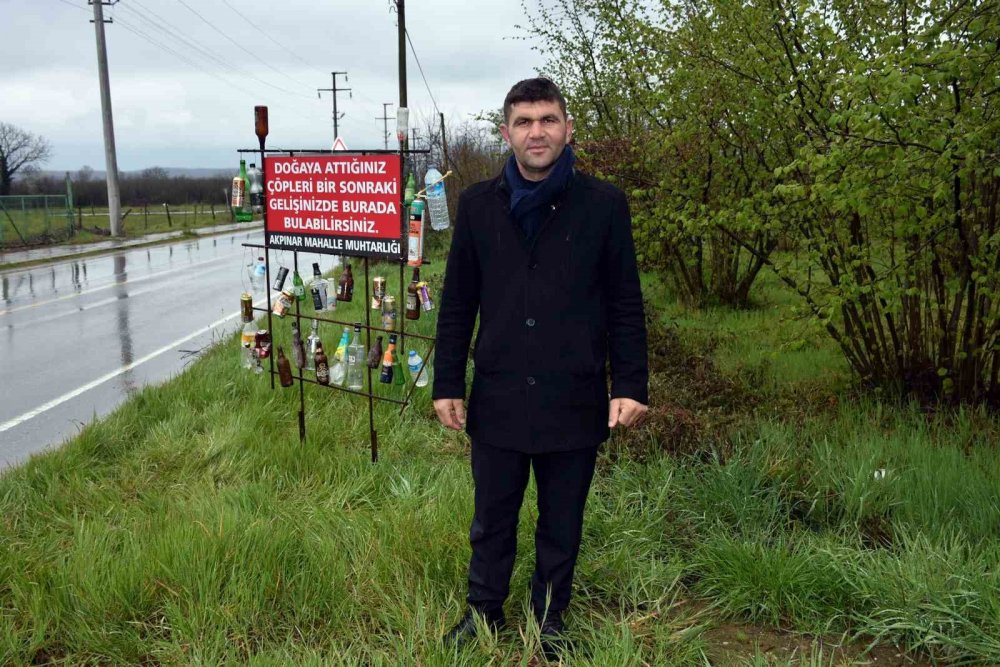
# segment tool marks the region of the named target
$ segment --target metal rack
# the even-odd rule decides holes
[[[367,398],[369,419],[369,440],[372,463],[378,460],[378,437],[374,421],[374,410],[375,400],[400,405],[400,415],[409,403],[417,380],[412,380],[402,400],[392,397],[375,395],[372,380],[372,369],[366,365],[368,382],[368,391],[357,391],[333,384],[323,385],[304,376],[304,369],[300,369],[298,374],[292,376],[299,384],[299,402],[298,421],[300,441],[304,441],[306,433],[304,388],[306,383],[313,384]],[[312,149],[265,149],[267,130],[267,110],[263,107],[263,131],[261,124],[261,106],[255,110],[258,137],[260,145],[258,149],[238,149],[238,154],[258,154],[266,185],[265,157],[269,155],[295,157],[299,155],[335,155],[339,156],[374,155],[400,155],[401,159],[408,155],[425,153],[429,150],[379,150],[339,151]],[[405,349],[406,336],[431,342],[423,363],[425,367],[434,351],[435,338],[415,333],[406,334],[406,315],[396,317],[397,331],[371,325],[370,288],[370,256],[344,253],[341,256],[363,258],[365,293],[364,309],[365,313],[366,349],[371,350],[372,330],[399,335],[399,350]],[[243,243],[244,247],[264,249],[268,331],[274,343],[273,305],[271,295],[271,277],[270,264],[272,247],[267,244],[266,233],[264,244]],[[297,298],[293,316],[298,324],[303,320],[324,322],[346,326],[354,326],[361,323],[344,321],[325,316],[303,314]],[[404,256],[388,260],[399,265],[399,293],[402,298],[405,289],[404,274],[407,263]],[[269,372],[271,388],[275,388],[274,352],[269,355]],[[400,235],[402,239],[406,228],[406,206],[400,206]],[[297,272],[299,267],[298,250],[289,250],[293,255],[293,270]],[[400,193],[403,189],[405,165],[400,166]],[[267,207],[266,202],[263,211],[265,233],[267,229]],[[253,307],[254,311],[265,312],[265,308]]]

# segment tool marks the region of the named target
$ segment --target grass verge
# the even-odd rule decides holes
[[[0,477],[0,664],[140,664],[369,665],[538,664],[538,635],[526,612],[535,498],[530,488],[518,531],[522,552],[515,569],[508,611],[515,628],[458,652],[437,640],[462,612],[472,497],[465,436],[439,428],[425,389],[401,417],[389,405],[377,408],[382,460],[368,462],[365,402],[307,385],[308,439],[297,442],[297,390],[270,389],[266,378],[239,369],[236,340],[228,340],[167,384],[142,390],[111,416],[89,425],[67,445]],[[850,397],[848,380],[819,337],[780,324],[795,316],[777,299],[752,312],[661,310],[652,346],[655,404],[670,406],[643,429],[613,436],[601,456],[588,511],[570,620],[577,648],[570,665],[829,664],[994,664],[1000,662],[1000,465],[995,449],[1000,429],[994,417],[976,411],[937,415]],[[782,347],[790,339],[807,341],[780,360],[747,352]],[[654,304],[669,302],[661,287],[649,282],[647,296]],[[359,296],[338,318],[361,319]],[[340,328],[322,332],[331,353]],[[288,322],[281,321],[276,342],[288,340]]]

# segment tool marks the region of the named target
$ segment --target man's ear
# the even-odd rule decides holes
[[[574,129],[575,125],[573,116],[569,116],[567,120],[566,144],[571,142]]]
[[[500,132],[504,140],[509,144],[511,143],[510,139],[509,128],[506,123],[502,123],[499,127]]]

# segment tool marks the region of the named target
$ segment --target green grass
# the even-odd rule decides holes
[[[472,496],[466,438],[436,425],[427,388],[402,415],[389,404],[377,409],[381,461],[369,463],[366,401],[311,385],[305,386],[308,438],[300,444],[296,424],[298,389],[271,389],[267,378],[241,370],[235,338],[211,350],[185,373],[162,386],[143,389],[109,417],[89,425],[67,445],[0,476],[0,664],[79,664],[530,665],[537,659],[538,634],[527,613],[535,498],[529,488],[519,530],[520,551],[507,610],[514,628],[456,653],[437,641],[463,610]],[[995,664],[1000,662],[1000,472],[998,419],[978,411],[934,415],[849,396],[850,380],[828,343],[792,313],[793,302],[774,285],[762,289],[759,307],[746,312],[684,311],[648,276],[646,294],[684,345],[709,355],[735,393],[703,409],[708,419],[734,414],[725,441],[707,441],[689,456],[669,456],[648,431],[615,436],[602,452],[590,500],[569,623],[577,644],[573,665],[869,665],[862,651],[871,644],[880,664],[891,664],[898,645],[926,664]],[[333,315],[348,322],[363,318],[360,272],[353,303]],[[323,339],[331,354],[341,327],[324,324]],[[778,651],[752,638],[765,631],[789,650]],[[775,356],[767,351],[798,339],[807,343]],[[288,319],[276,322],[276,342],[286,344]],[[442,262],[435,262],[430,280],[439,296]],[[423,317],[414,330],[431,332],[434,320]],[[398,292],[397,275],[377,266],[390,278],[390,292]],[[742,648],[724,651],[723,636]]]
[[[71,212],[33,209],[23,212],[19,209],[9,209],[10,217],[0,211],[0,246],[15,247],[22,245],[21,235],[31,244],[46,242],[84,243],[106,240],[106,236],[92,232],[94,228],[108,230],[108,209],[100,207],[85,207]],[[156,233],[199,228],[230,223],[232,220],[228,209],[220,205],[216,205],[213,212],[211,205],[200,204],[170,205],[170,216],[165,215],[167,209],[160,205],[150,205],[147,210],[140,206],[122,206],[124,236],[135,237]]]

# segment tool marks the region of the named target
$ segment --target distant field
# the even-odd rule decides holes
[[[80,207],[70,211],[55,209],[37,209],[0,211],[0,247],[10,247],[66,242],[81,243],[104,238],[94,229],[109,230],[108,208],[104,207]],[[217,204],[188,204],[175,206],[154,205],[146,206],[123,206],[122,211],[125,235],[131,237],[177,229],[190,229],[222,224],[232,221],[229,209]]]

